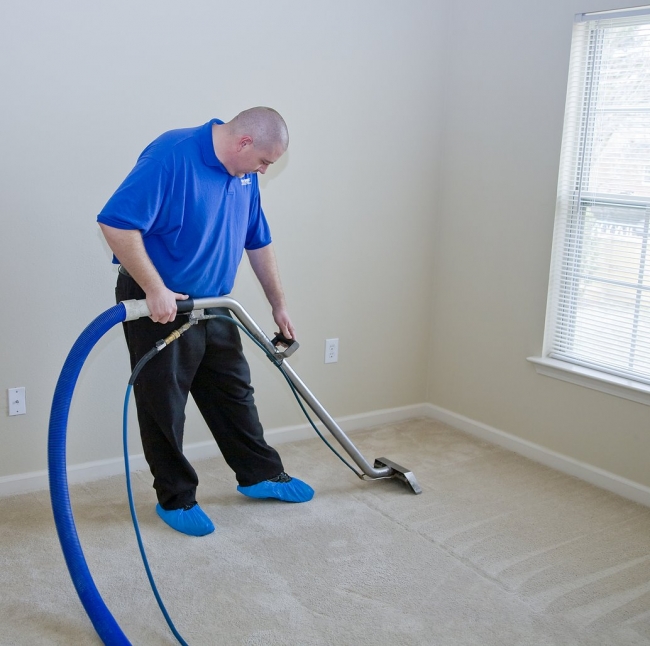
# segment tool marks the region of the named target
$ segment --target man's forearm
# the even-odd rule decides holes
[[[252,250],[248,250],[247,253],[252,268],[263,289],[268,301],[274,310],[287,308],[284,294],[281,283],[275,255],[272,244],[270,244],[259,249]]]
[[[121,263],[145,293],[148,307],[154,322],[166,323],[174,320],[177,312],[176,300],[184,300],[188,296],[173,292],[167,288],[147,253],[139,230],[122,230],[99,223],[102,231],[110,248]]]
[[[120,262],[146,293],[160,289],[164,284],[147,253],[139,230],[123,230],[98,223],[109,246]]]
[[[288,314],[283,290],[281,284],[273,247],[269,245],[259,249],[247,251],[248,257],[254,272],[261,285],[272,308],[273,316],[275,321],[283,335],[288,339],[295,338],[295,330]]]

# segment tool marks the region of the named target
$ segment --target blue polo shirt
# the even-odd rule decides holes
[[[160,136],[143,151],[133,169],[109,200],[97,218],[99,222],[115,228],[128,230],[137,229],[142,233],[145,249],[167,287],[173,291],[187,294],[195,298],[230,294],[244,249],[251,250],[267,246],[271,241],[269,227],[261,207],[257,174],[253,173],[240,178],[231,176],[215,154],[212,141],[212,125],[223,121],[214,119],[202,126],[170,131]]]

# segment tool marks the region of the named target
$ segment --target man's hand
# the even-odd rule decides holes
[[[177,309],[176,301],[181,300],[186,300],[188,295],[176,293],[163,286],[147,293],[146,298],[146,302],[150,312],[150,318],[155,322],[164,324],[175,320]]]
[[[273,309],[273,317],[275,322],[278,326],[280,331],[287,340],[295,339],[295,330],[287,312],[285,308]]]

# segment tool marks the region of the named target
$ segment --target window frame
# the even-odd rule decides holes
[[[608,206],[617,209],[641,209],[645,210],[644,229],[639,264],[641,274],[636,289],[638,303],[644,291],[650,292],[650,288],[642,284],[646,257],[650,252],[650,197],[637,198],[615,193],[600,194],[586,191],[584,179],[590,177],[594,140],[593,95],[597,90],[602,61],[603,33],[600,29],[588,31],[588,43],[577,43],[574,29],[572,46],[581,58],[581,87],[570,86],[567,93],[567,109],[564,122],[560,178],[558,186],[558,202],[553,247],[553,253],[542,357],[528,357],[539,373],[645,404],[650,405],[650,377],[638,377],[588,360],[583,356],[570,356],[571,352],[557,353],[556,348],[559,328],[564,335],[574,333],[577,323],[577,299],[580,277],[578,272],[588,238],[582,233],[568,235],[569,227],[585,227],[587,209]],[[650,16],[650,7],[639,9],[576,15],[576,23],[633,16]],[[573,191],[562,189],[562,174],[568,166],[574,172]],[[565,137],[571,137],[571,127],[579,131],[577,147],[565,146]],[[559,279],[558,275],[567,257],[574,267],[567,273],[568,279]],[[579,112],[569,110],[569,98],[577,89]],[[635,308],[633,328],[638,328],[642,310]],[[616,283],[614,279],[588,277],[591,282]],[[574,245],[576,252],[567,253],[567,245]],[[635,343],[631,341],[629,351],[633,353]]]

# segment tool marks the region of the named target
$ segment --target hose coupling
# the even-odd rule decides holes
[[[218,315],[213,315],[205,314],[205,309],[195,309],[190,312],[189,316],[189,320],[191,324],[196,324],[200,321],[218,317]]]
[[[179,338],[185,332],[195,323],[193,322],[187,322],[177,329],[173,331],[166,337],[156,342],[156,349],[160,351],[168,345]]]

